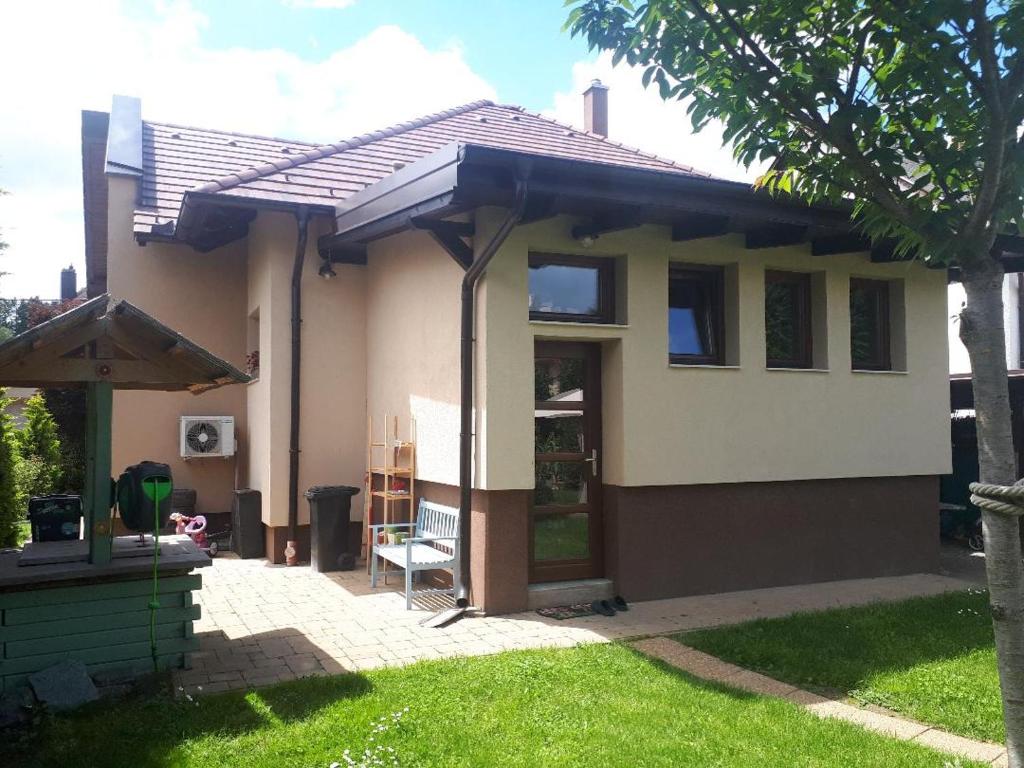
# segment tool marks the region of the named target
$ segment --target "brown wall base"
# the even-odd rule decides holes
[[[606,568],[618,591],[630,601],[854,578],[886,576],[935,571],[938,567],[938,478],[925,476],[712,485],[632,487],[605,486]]]
[[[265,557],[274,564],[285,564],[285,559],[284,551],[288,540],[288,526],[273,527],[264,525],[265,537]],[[298,526],[297,530],[298,538],[298,546],[297,550],[299,562],[308,563],[310,558],[310,529],[308,524]]]
[[[287,526],[272,527],[264,525],[265,545],[265,557],[276,565],[285,563],[284,551],[288,537],[288,530]],[[310,525],[298,525],[298,558],[300,563],[308,563],[310,559]],[[358,557],[361,545],[362,525],[361,521],[351,521],[349,528],[348,550]]]
[[[489,614],[511,613],[526,609],[528,580],[527,503],[532,491],[520,490],[474,491],[472,499],[471,540],[471,603]],[[459,505],[459,488],[454,486],[417,480],[416,493],[430,501],[454,507]]]

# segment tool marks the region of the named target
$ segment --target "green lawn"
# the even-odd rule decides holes
[[[329,678],[311,678],[249,693],[231,693],[199,698],[195,703],[162,699],[93,705],[76,714],[52,719],[18,747],[0,739],[0,765],[125,767],[321,766],[340,761],[346,747],[358,756],[365,748],[394,749],[400,767],[517,766],[720,766],[727,767],[858,766],[942,766],[948,761],[939,754],[837,721],[822,721],[788,703],[703,684],[619,645],[596,645],[566,650],[511,652],[495,656],[419,663],[411,667]],[[387,726],[370,738],[376,723]]]
[[[737,664],[804,687],[840,690],[863,702],[876,704],[965,736],[1001,743],[1004,737],[992,628],[987,610],[987,592],[973,591],[913,600],[758,621],[725,628],[693,632],[679,637],[687,644]]]

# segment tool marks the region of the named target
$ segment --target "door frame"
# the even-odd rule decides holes
[[[529,550],[528,570],[530,583],[538,583],[604,577],[603,473],[602,412],[601,373],[602,352],[599,342],[581,342],[534,340],[534,365],[538,358],[551,357],[578,358],[586,361],[586,378],[584,384],[585,400],[572,403],[571,409],[583,409],[585,444],[597,449],[597,461],[587,475],[587,504],[567,509],[561,513],[568,514],[582,511],[588,514],[588,541],[590,557],[584,560],[551,561],[538,564],[534,558],[534,521],[536,513],[533,493],[529,500],[528,533]],[[587,464],[587,453],[567,453],[544,454],[546,461],[577,461]],[[552,404],[546,402],[544,408],[550,408]]]

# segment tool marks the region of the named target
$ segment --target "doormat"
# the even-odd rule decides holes
[[[571,605],[537,609],[537,613],[544,617],[559,620],[564,620],[586,616],[595,615],[590,603],[579,603]]]

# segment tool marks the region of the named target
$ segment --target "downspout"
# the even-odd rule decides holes
[[[495,234],[466,271],[462,282],[461,301],[460,398],[460,430],[459,463],[460,501],[459,533],[460,541],[459,582],[456,586],[456,604],[463,608],[469,605],[470,583],[470,544],[472,485],[472,459],[474,392],[474,346],[475,292],[477,284],[491,260],[523,215],[527,198],[527,183],[525,177],[517,177],[515,184],[515,195],[512,209]]]
[[[291,350],[290,395],[289,456],[288,540],[285,550],[286,564],[296,565],[297,557],[299,448],[300,412],[301,326],[302,322],[301,285],[308,235],[309,211],[306,206],[299,206],[295,214],[297,225],[297,241],[291,281]]]

